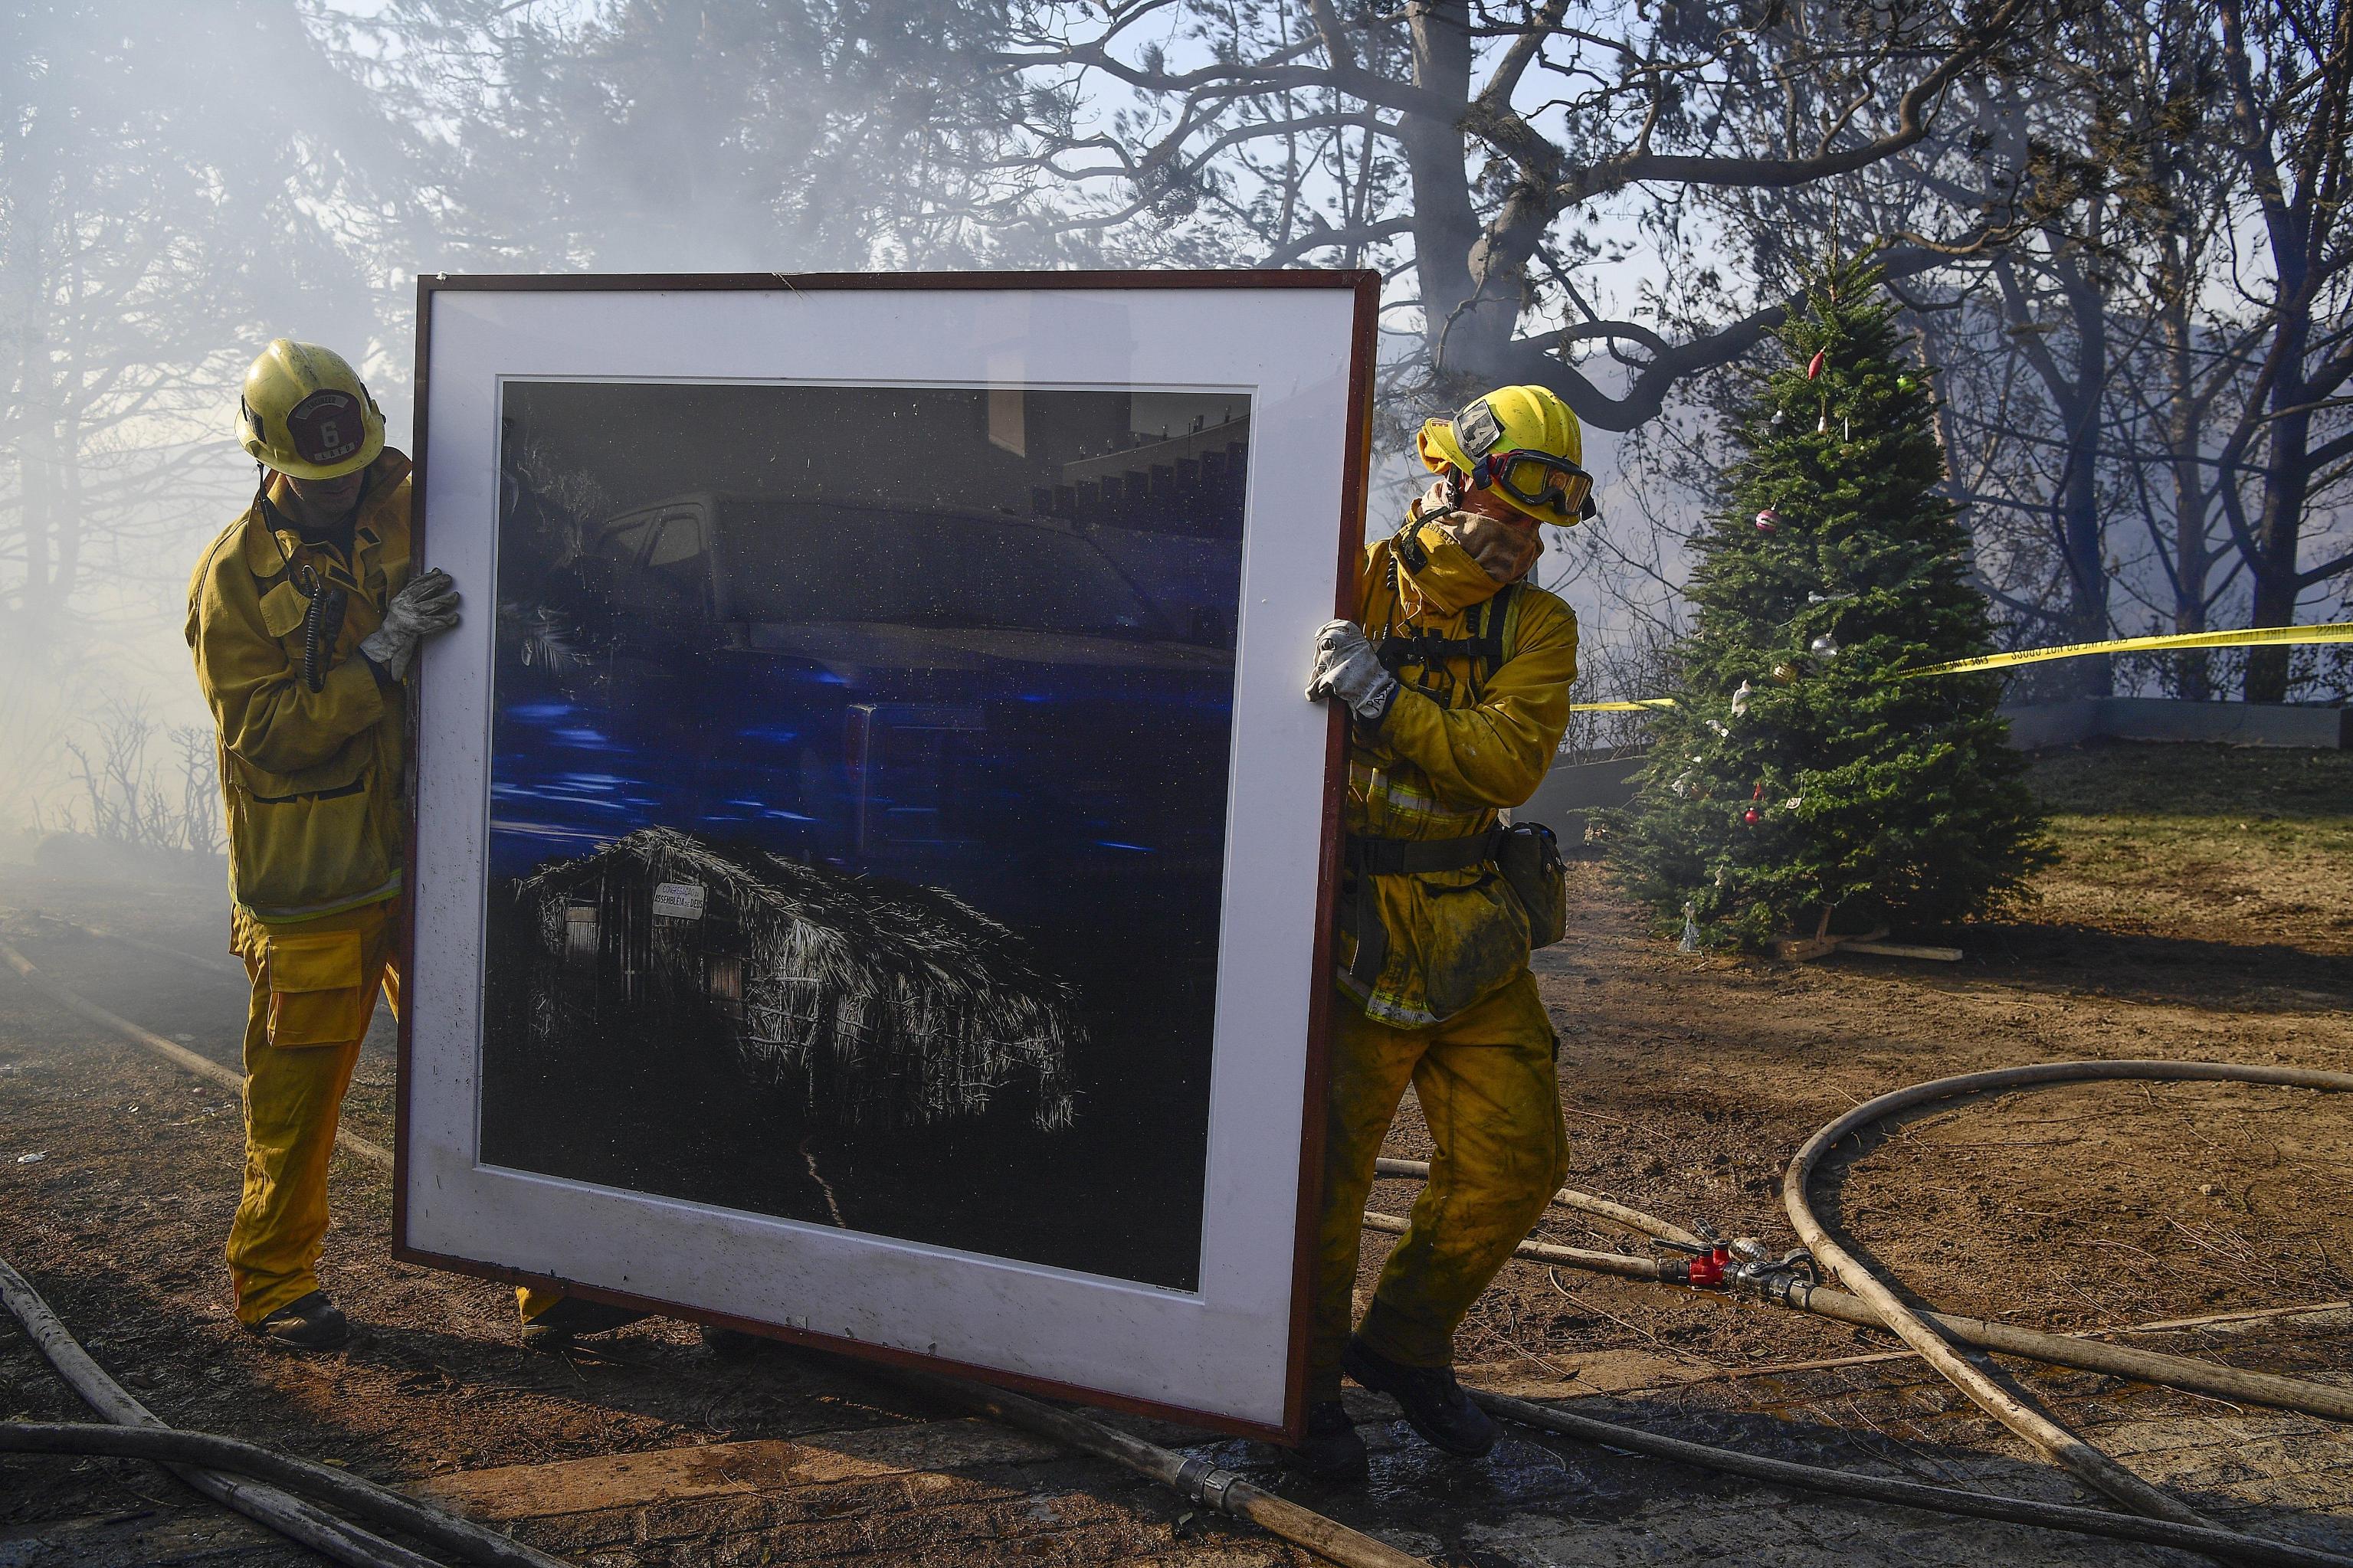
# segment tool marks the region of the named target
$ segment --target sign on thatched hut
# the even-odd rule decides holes
[[[944,891],[849,876],[762,853],[733,858],[678,830],[643,828],[587,856],[541,870],[517,888],[540,937],[530,984],[532,1035],[544,1049],[620,1026],[643,1030],[642,1050],[716,1030],[751,1065],[804,1087],[812,1116],[846,1127],[917,1126],[981,1114],[1001,1092],[1021,1089],[1039,1127],[1067,1126],[1073,1113],[1065,1060],[1082,1035],[1067,984],[1042,973],[1016,935]]]

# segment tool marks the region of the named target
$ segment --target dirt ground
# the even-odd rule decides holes
[[[490,1285],[388,1262],[389,1181],[341,1158],[324,1276],[364,1333],[343,1355],[275,1354],[235,1330],[218,1251],[237,1194],[239,1123],[232,1097],[80,1020],[0,971],[0,1247],[108,1368],[167,1421],[279,1446],[509,1521],[523,1538],[596,1563],[872,1561],[1239,1563],[1304,1561],[1105,1467],[1009,1442],[851,1364],[783,1349],[724,1364],[680,1323],[650,1322],[559,1358],[519,1350],[511,1296]],[[1558,1028],[1575,1185],[1673,1218],[1794,1246],[1777,1192],[1783,1163],[1808,1133],[1861,1100],[1904,1084],[1991,1066],[2073,1058],[2187,1058],[2353,1068],[2353,754],[2110,744],[2038,760],[2062,857],[2011,920],[1943,934],[1968,952],[1957,966],[1852,956],[1799,968],[1673,951],[1582,863],[1568,940],[1536,958]],[[2231,1087],[2084,1085],[1946,1103],[1834,1162],[1817,1186],[1820,1211],[1864,1259],[1934,1306],[2067,1332],[2353,1299],[2353,1106],[2313,1092]],[[1789,1312],[1514,1262],[1458,1340],[1466,1376],[1648,1426],[1830,1464],[2060,1499],[2080,1496],[1908,1360],[1812,1365],[1884,1352],[1887,1339]],[[1483,1467],[1433,1459],[1370,1396],[1351,1396],[1377,1456],[1372,1489],[1337,1497],[1283,1481],[1286,1493],[1438,1561],[1460,1563],[1690,1563],[1736,1552],[1774,1562],[2184,1562],[2168,1553],[1817,1500],[1515,1433]],[[0,932],[54,978],[148,1027],[233,1065],[245,991],[214,889],[0,866]],[[2063,1417],[2218,1519],[2353,1552],[2353,1439],[2325,1423],[2072,1373],[2025,1377]],[[160,1473],[124,1463],[0,1459],[0,1568],[71,1562],[273,1563],[308,1559],[209,1510]],[[2139,1336],[2131,1342],[2343,1383],[2353,1380],[2353,1310]],[[830,1455],[823,1491],[671,1486],[670,1511],[629,1502],[610,1455],[672,1464],[685,1448],[744,1458]],[[77,1420],[83,1413],[14,1328],[0,1329],[0,1416]],[[365,1137],[391,1141],[392,1042],[380,1019],[346,1112]],[[1162,1430],[1273,1485],[1267,1449]],[[1642,1248],[1559,1211],[1538,1234],[1570,1246]],[[91,926],[199,956],[194,964],[89,935]],[[1427,1152],[1409,1105],[1390,1152]],[[1412,1184],[1382,1183],[1376,1205],[1403,1213]],[[1388,1241],[1368,1235],[1366,1290]]]

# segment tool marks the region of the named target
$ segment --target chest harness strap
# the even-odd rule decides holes
[[[1463,637],[1445,637],[1419,628],[1386,631],[1376,647],[1376,656],[1384,668],[1402,680],[1401,667],[1409,663],[1420,666],[1424,679],[1408,682],[1426,695],[1437,694],[1425,682],[1450,659],[1469,659],[1479,668],[1472,681],[1473,698],[1505,661],[1504,637],[1519,584],[1507,584],[1473,609]]]

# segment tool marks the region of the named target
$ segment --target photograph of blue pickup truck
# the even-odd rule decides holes
[[[1183,1289],[1198,1282],[1249,429],[1247,393],[511,380],[503,388],[481,1157],[499,1166]]]

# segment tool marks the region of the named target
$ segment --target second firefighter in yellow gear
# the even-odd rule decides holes
[[[1367,546],[1358,568],[1359,620],[1324,627],[1310,695],[1339,699],[1354,712],[1324,1179],[1309,1353],[1307,1468],[1335,1480],[1363,1473],[1363,1448],[1338,1404],[1342,1373],[1396,1397],[1414,1429],[1444,1450],[1475,1456],[1493,1442],[1493,1426],[1453,1384],[1451,1335],[1565,1177],[1567,1155],[1551,1023],[1530,973],[1531,912],[1497,866],[1499,812],[1525,804],[1546,773],[1566,727],[1577,646],[1575,616],[1560,599],[1523,581],[1542,548],[1535,521],[1576,522],[1590,510],[1573,416],[1548,390],[1504,388],[1424,434],[1423,458],[1440,477],[1395,535]],[[1363,1209],[1381,1145],[1408,1082],[1413,1084],[1435,1148],[1430,1178],[1354,1336],[1350,1332]]]
[[[406,673],[419,640],[456,624],[458,599],[445,574],[415,573],[409,535],[409,460],[383,446],[383,418],[350,365],[329,350],[279,339],[254,362],[238,405],[237,434],[263,473],[254,501],[207,549],[192,577],[185,631],[216,727],[229,839],[233,949],[245,962],[253,988],[244,1047],[246,1161],[243,1193],[226,1250],[241,1323],[298,1348],[324,1348],[343,1337],[343,1320],[320,1289],[316,1268],[328,1222],[326,1171],[347,1086],[380,989],[397,1000],[396,906],[405,854]]]

